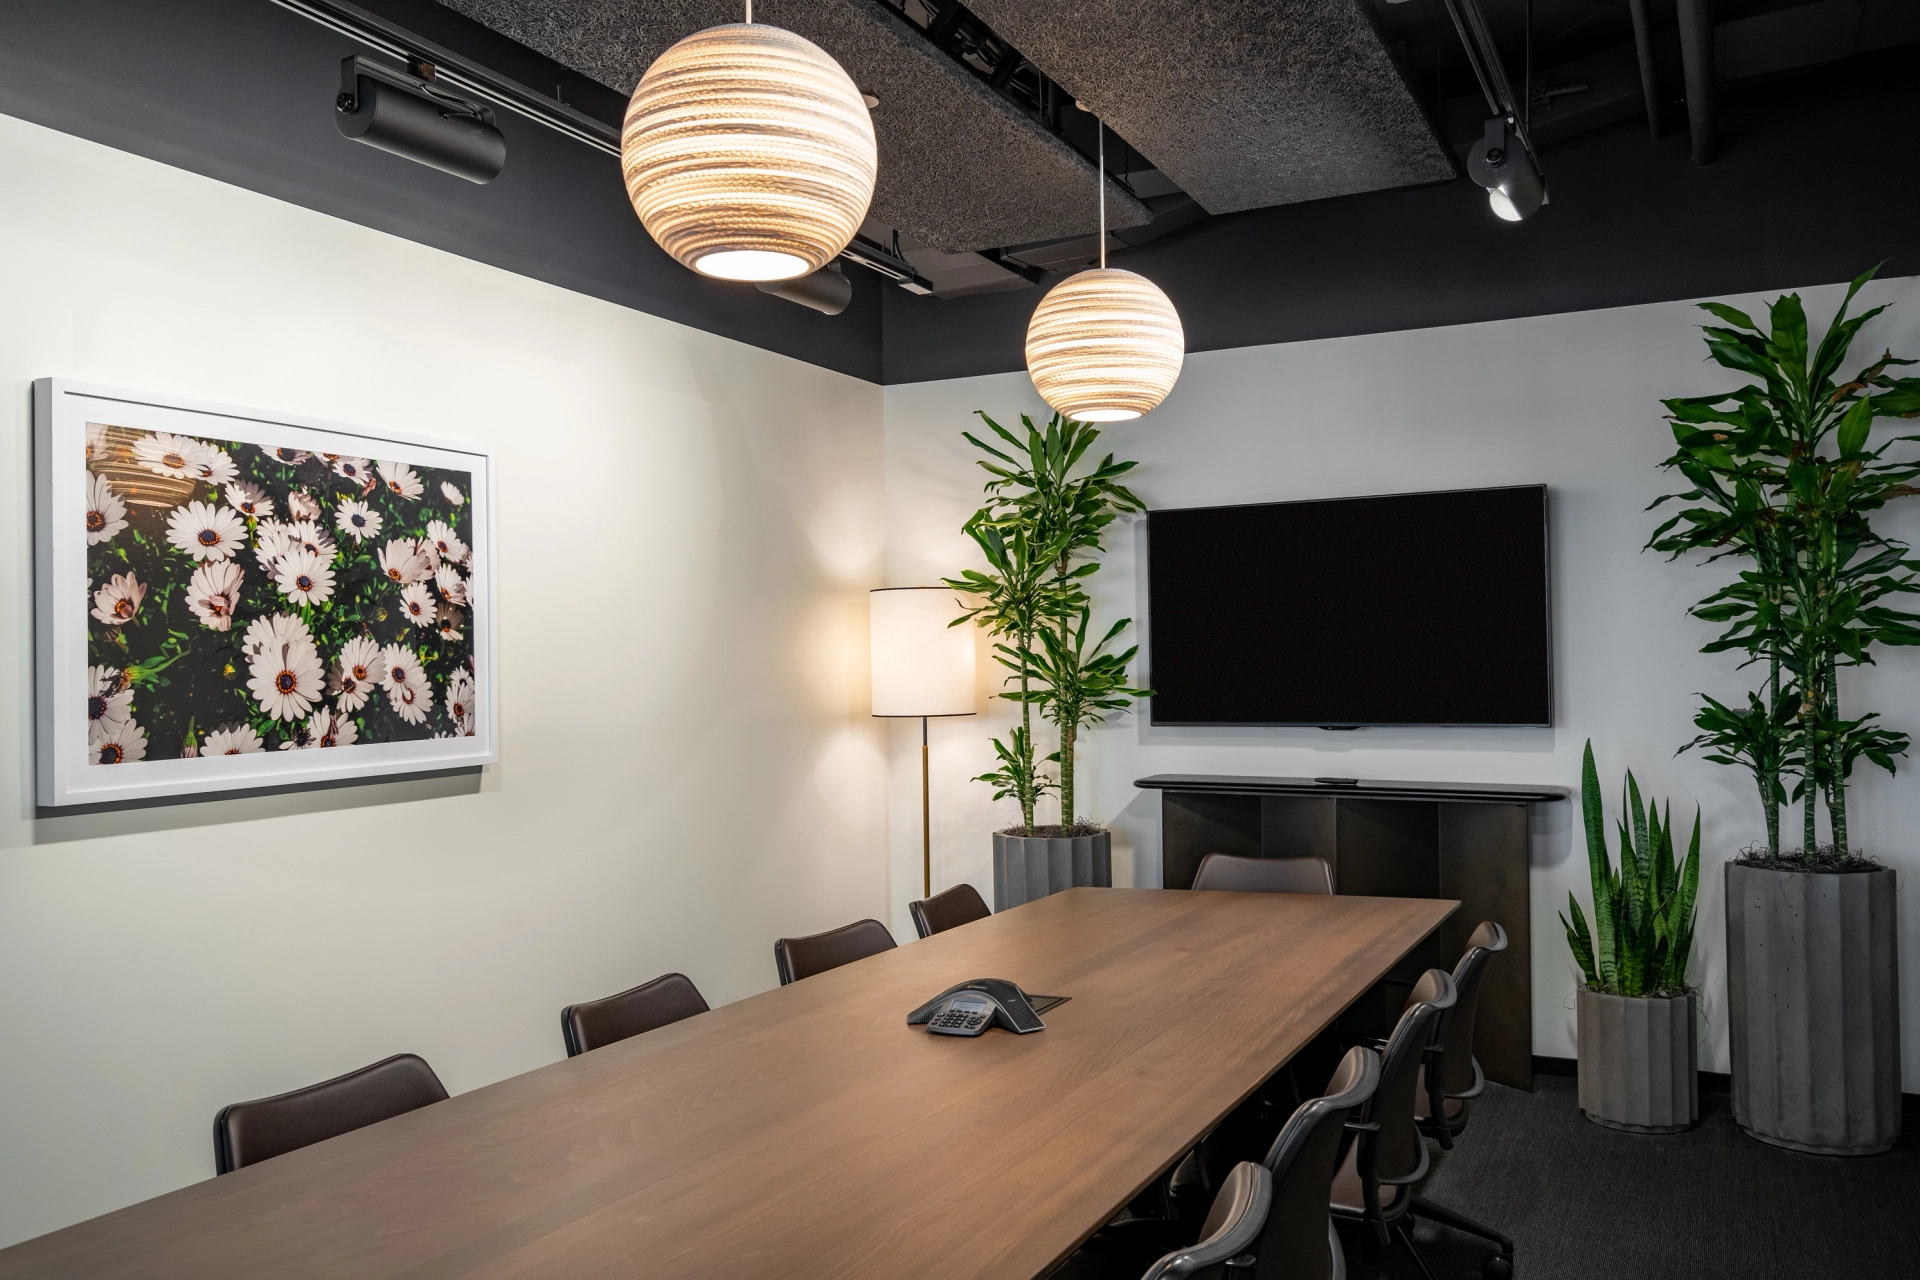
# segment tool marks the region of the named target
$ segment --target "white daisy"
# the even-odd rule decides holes
[[[404,586],[421,581],[431,572],[431,568],[424,556],[419,554],[417,543],[411,539],[392,539],[382,548],[378,555],[380,569],[391,582]]]
[[[89,694],[88,699],[89,732],[97,728],[109,733],[115,731],[131,718],[132,689],[124,687],[119,670],[113,667],[89,666],[88,671]]]
[[[405,721],[414,725],[423,722],[432,705],[432,691],[426,680],[424,668],[415,654],[400,645],[387,645],[382,652],[382,684],[392,709]]]
[[[295,550],[280,561],[274,581],[282,593],[295,603],[312,605],[323,604],[331,597],[334,587],[334,574],[327,560],[305,550]]]
[[[353,538],[357,543],[378,535],[383,523],[382,515],[369,507],[362,501],[348,500],[341,503],[336,510],[335,523],[342,533]]]
[[[167,538],[175,547],[198,561],[225,560],[236,554],[243,545],[246,537],[246,527],[240,516],[229,508],[216,506],[202,501],[194,501],[175,508],[169,517]]]
[[[304,551],[319,558],[324,562],[332,561],[336,553],[336,546],[329,536],[321,530],[317,524],[310,519],[302,519],[289,526],[287,531],[292,551]]]
[[[358,485],[363,485],[372,473],[372,463],[366,459],[341,456],[332,462],[332,470],[338,475]]]
[[[458,563],[466,557],[468,549],[449,525],[437,520],[428,521],[425,543],[437,553],[441,560]]]
[[[446,694],[446,708],[462,736],[473,736],[477,709],[475,702],[475,692],[472,678],[465,669],[456,670],[449,683]]]
[[[147,733],[130,718],[110,733],[97,725],[90,727],[88,742],[90,762],[97,764],[114,764],[142,760],[146,753]]]
[[[467,589],[467,582],[454,566],[443,563],[435,572],[434,579],[436,587],[444,600],[463,606],[470,604]]]
[[[309,722],[307,728],[314,748],[324,748],[351,745],[357,740],[357,730],[352,720],[336,710],[321,708]]]
[[[93,617],[108,625],[123,625],[137,614],[146,593],[146,587],[138,582],[133,572],[122,575],[113,575],[108,584],[94,593]]]
[[[312,455],[306,451],[285,447],[280,447],[267,450],[268,455],[274,460],[288,466],[297,466],[307,461]]]
[[[460,610],[442,601],[437,608],[433,623],[435,628],[443,641],[453,642],[461,640],[463,636],[461,628],[463,616]]]
[[[313,748],[317,743],[312,726],[312,719],[292,725],[287,731],[288,735],[278,745],[278,749],[282,751]]]
[[[269,646],[251,665],[248,686],[264,712],[277,720],[295,721],[307,716],[323,694],[325,675],[312,641],[288,634],[278,644]]]
[[[256,520],[266,520],[273,515],[274,505],[270,497],[261,487],[250,482],[236,481],[226,485],[224,493],[227,502],[233,509],[244,517]]]
[[[328,680],[328,691],[336,696],[336,706],[346,712],[356,711],[364,705],[383,677],[381,648],[371,637],[363,635],[348,640]]]
[[[91,475],[88,484],[88,507],[86,515],[87,542],[89,546],[107,541],[127,527],[126,506],[114,492],[108,478],[102,475]]]
[[[311,646],[313,642],[307,625],[298,615],[281,613],[257,617],[249,626],[242,640],[242,652],[249,662],[261,661],[269,653],[277,650],[283,642],[293,642]]]
[[[212,561],[199,565],[188,584],[187,602],[190,609],[206,628],[220,631],[228,631],[240,602],[243,574],[241,566],[235,561]]]
[[[192,471],[198,479],[218,487],[227,484],[237,476],[239,470],[226,451],[206,442],[196,442],[199,446],[199,454],[193,461]]]
[[[419,498],[424,491],[424,484],[413,470],[404,464],[389,462],[377,462],[377,466],[380,476],[390,492],[399,497],[411,500]]]
[[[265,748],[258,734],[251,726],[245,724],[221,728],[209,733],[200,749],[203,756],[238,755],[260,752]]]
[[[134,459],[158,475],[173,478],[198,478],[202,446],[192,438],[161,432],[142,436],[133,446]]]
[[[443,494],[449,502],[456,506],[462,505],[465,500],[461,490],[450,482],[443,481],[441,486]]]
[[[276,571],[279,560],[294,548],[294,540],[288,526],[273,520],[262,520],[255,528],[255,553],[262,567],[270,573]]]
[[[108,424],[90,423],[85,426],[85,454],[87,462],[91,464],[103,459],[106,453]]]
[[[295,521],[312,521],[319,517],[321,508],[319,502],[305,489],[289,491],[287,498],[288,513]]]
[[[403,614],[417,627],[427,627],[433,625],[436,611],[431,589],[422,581],[406,585],[401,594],[401,606]]]

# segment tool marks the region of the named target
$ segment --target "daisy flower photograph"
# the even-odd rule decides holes
[[[107,422],[86,423],[83,456],[76,428],[70,465],[85,467],[87,766],[252,756],[281,760],[280,752],[345,749],[472,735],[478,714],[474,642],[466,611],[473,607],[474,473],[282,443],[206,437]]]

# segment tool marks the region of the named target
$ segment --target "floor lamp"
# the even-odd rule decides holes
[[[922,718],[921,756],[923,828],[923,897],[931,897],[930,795],[927,722],[929,718],[975,714],[975,644],[972,624],[950,625],[963,611],[953,591],[942,586],[877,589],[870,594],[872,713],[876,718]]]

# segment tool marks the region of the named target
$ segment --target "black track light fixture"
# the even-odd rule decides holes
[[[842,270],[839,260],[835,259],[816,271],[791,280],[759,282],[756,287],[762,292],[794,302],[831,316],[841,314],[851,302],[852,286]]]
[[[1516,131],[1509,129],[1506,118],[1496,116],[1487,120],[1483,137],[1474,144],[1467,155],[1467,171],[1472,180],[1487,190],[1492,209],[1501,219],[1518,222],[1531,217],[1547,201],[1545,181]]]
[[[403,71],[366,57],[350,56],[341,61],[341,88],[336,101],[336,123],[343,136],[479,184],[489,183],[503,170],[507,146],[490,109],[446,92],[433,84],[434,66],[417,61]]]

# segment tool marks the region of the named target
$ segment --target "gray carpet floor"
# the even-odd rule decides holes
[[[1725,1095],[1702,1095],[1703,1123],[1685,1134],[1654,1137],[1617,1132],[1588,1122],[1576,1108],[1574,1080],[1541,1076],[1532,1095],[1490,1084],[1453,1152],[1444,1154],[1423,1195],[1430,1200],[1501,1230],[1516,1241],[1516,1275],[1527,1280],[1822,1280],[1827,1277],[1920,1277],[1920,1142],[1912,1130],[1885,1156],[1856,1159],[1811,1156],[1775,1149],[1740,1133]],[[1476,1276],[1490,1245],[1422,1223],[1414,1238],[1438,1280]],[[1352,1280],[1418,1280],[1421,1272],[1396,1248],[1374,1265],[1354,1268]]]

